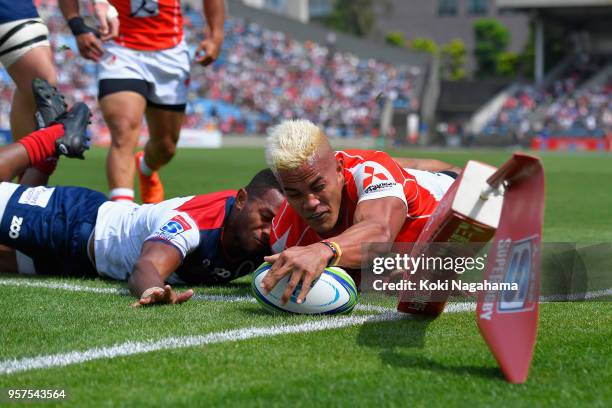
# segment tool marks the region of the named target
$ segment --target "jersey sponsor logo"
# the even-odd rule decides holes
[[[364,172],[365,176],[363,180],[363,187],[361,188],[365,189],[371,185],[374,181],[375,179],[382,180],[388,180],[387,176],[381,171],[376,172],[378,171],[372,166],[366,166],[368,165],[364,166]]]
[[[37,187],[26,189],[21,195],[18,201],[19,204],[34,206],[38,206],[44,208],[48,205],[50,199],[55,189],[56,188]]]
[[[159,236],[163,238],[171,238],[175,236],[191,229],[191,225],[180,215],[176,215],[160,228],[160,232]]]
[[[11,224],[9,228],[9,237],[12,239],[16,239],[19,237],[21,226],[23,222],[23,217],[12,216]]]
[[[397,185],[397,183],[391,182],[380,182],[382,183],[372,184],[366,188],[365,188],[364,192],[365,194],[372,193],[390,188],[392,188]]]

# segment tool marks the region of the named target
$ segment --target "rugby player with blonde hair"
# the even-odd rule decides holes
[[[459,169],[437,160],[398,160],[381,151],[365,150],[334,151],[322,130],[308,120],[288,120],[271,129],[266,145],[266,161],[282,186],[286,199],[273,221],[270,241],[274,255],[264,258],[274,265],[262,283],[262,290],[270,292],[285,275],[292,274],[282,299],[285,303],[301,281],[301,288],[297,303],[303,302],[314,280],[318,278],[326,266],[339,266],[349,269],[360,269],[362,260],[362,244],[369,242],[414,242],[444,194],[453,182]],[[407,164],[421,169],[404,168]]]

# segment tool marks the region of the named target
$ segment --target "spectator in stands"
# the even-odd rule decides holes
[[[603,86],[593,86],[583,90],[582,85],[596,73],[612,62],[610,56],[590,56],[581,54],[576,57],[563,73],[548,87],[521,86],[505,101],[499,113],[485,126],[484,133],[493,135],[516,134],[521,142],[529,134],[541,134],[545,129],[547,134],[559,136],[600,136],[612,132],[612,128],[602,118],[609,117],[612,104],[611,84],[610,80]],[[542,106],[546,110],[539,110]]]

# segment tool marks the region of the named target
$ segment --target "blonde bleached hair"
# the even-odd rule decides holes
[[[276,173],[280,170],[290,170],[295,169],[312,160],[319,147],[325,146],[329,146],[329,142],[319,127],[307,120],[285,120],[278,125],[271,128],[268,135],[265,149],[266,161],[271,170]]]

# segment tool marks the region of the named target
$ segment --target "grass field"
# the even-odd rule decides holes
[[[66,389],[68,400],[55,403],[76,406],[429,406],[612,406],[612,364],[610,341],[612,337],[612,304],[601,300],[581,303],[546,303],[541,306],[539,337],[529,379],[524,385],[507,384],[477,330],[473,312],[454,310],[434,321],[401,319],[383,311],[395,307],[391,299],[362,299],[360,308],[351,316],[338,318],[270,315],[251,300],[248,277],[222,287],[196,288],[197,298],[179,307],[132,309],[121,284],[99,280],[33,279],[0,274],[0,389]],[[547,185],[544,241],[597,242],[612,241],[612,168],[610,155],[543,155]],[[182,150],[162,174],[169,197],[243,186],[264,163],[261,149],[227,149],[219,150]],[[92,150],[85,162],[63,160],[52,183],[84,186],[105,191],[104,150]],[[397,155],[433,157],[459,165],[472,158],[497,165],[509,157],[510,152],[476,151],[472,152],[391,152]],[[0,397],[0,405],[9,402]]]

